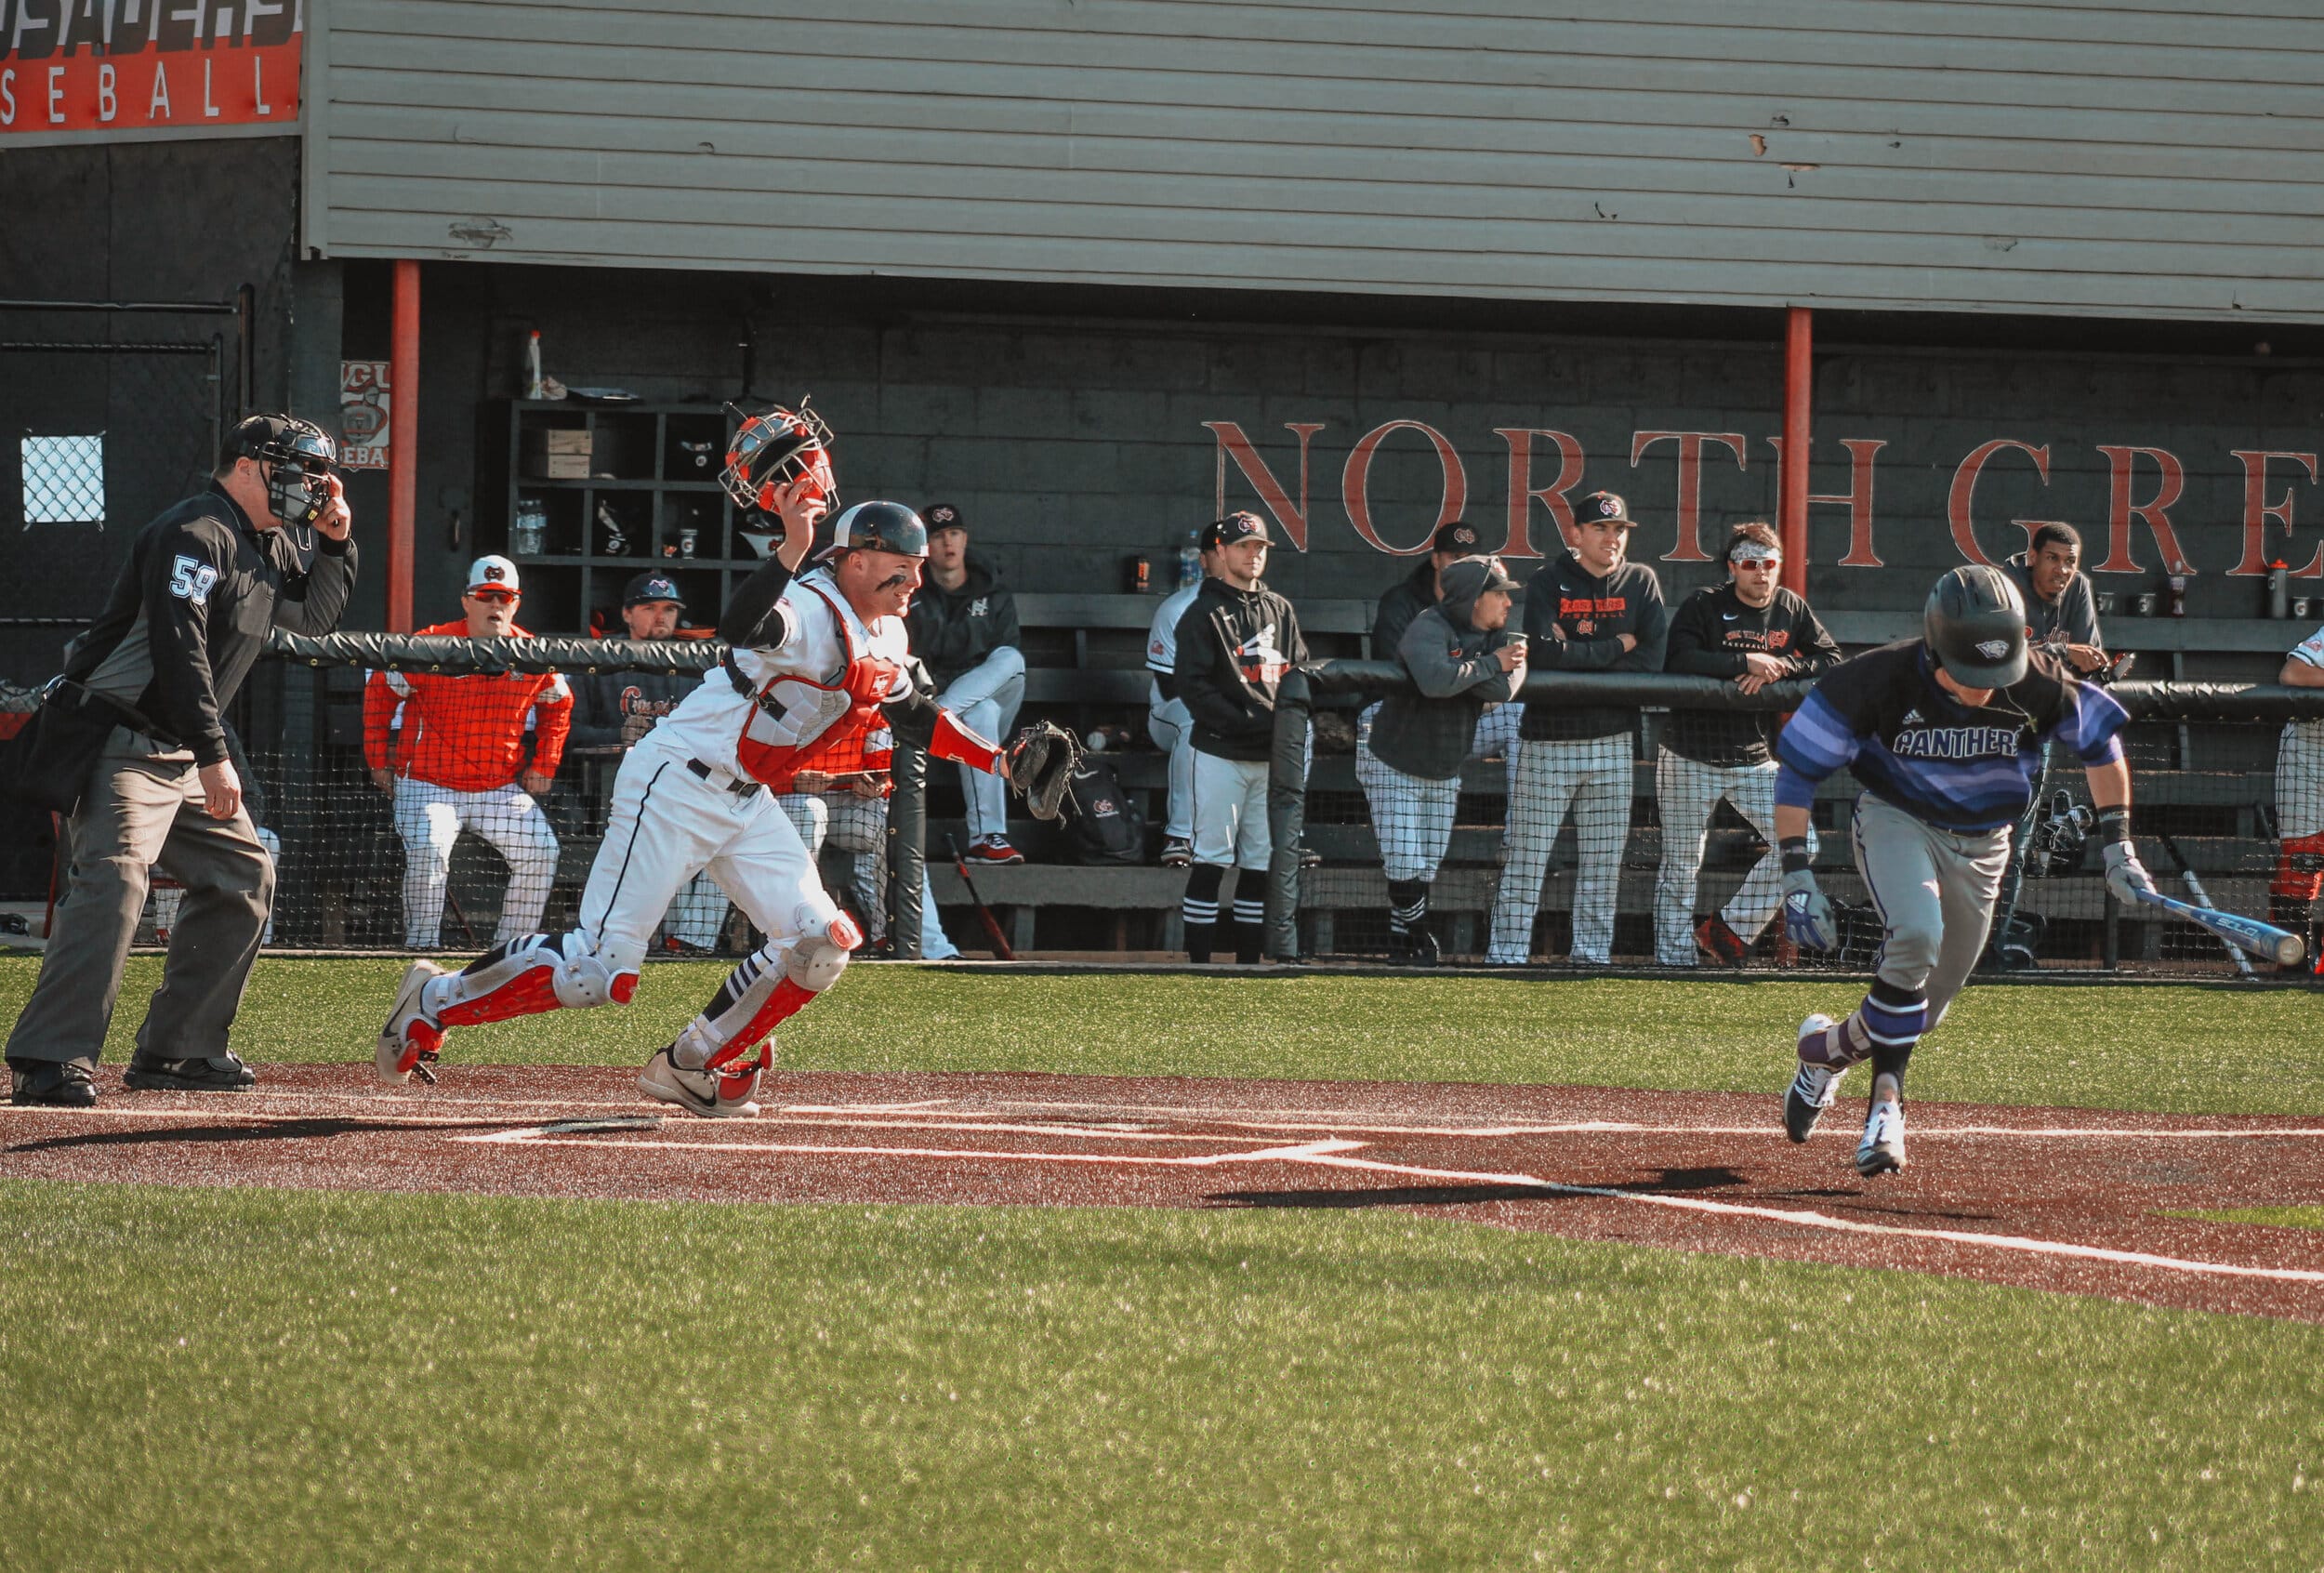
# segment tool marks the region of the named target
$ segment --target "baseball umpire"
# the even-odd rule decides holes
[[[67,826],[72,868],[35,986],[6,1045],[14,1104],[88,1107],[97,1101],[94,1075],[152,869],[159,866],[185,889],[159,988],[152,998],[124,1079],[130,1089],[240,1091],[256,1077],[229,1048],[229,1035],[271,911],[274,875],[244,804],[242,782],[229,757],[223,717],[274,626],[309,635],[331,632],[348,601],[358,563],[333,441],[311,422],[269,414],[241,421],[227,440],[208,488],[166,509],[139,533],[99,620],[67,647],[65,672],[46,705],[112,723],[78,779],[57,795],[78,800]]]
[[[1838,938],[1832,905],[1816,884],[1807,836],[1816,783],[1849,767],[1867,788],[1855,804],[1851,833],[1856,865],[1886,929],[1868,997],[1840,1024],[1812,1013],[1799,1030],[1797,1073],[1784,1103],[1787,1135],[1805,1142],[1848,1067],[1869,1058],[1875,1069],[1871,1103],[1855,1166],[1867,1178],[1903,1169],[1906,1161],[1901,1091],[1914,1044],[1939,1023],[1982,951],[2011,847],[2011,828],[2026,811],[2047,744],[2055,739],[2081,760],[2098,814],[2107,887],[2126,904],[2153,884],[2130,839],[2130,773],[2118,734],[2129,716],[2106,691],[2070,677],[2058,659],[2027,647],[2026,609],[2016,588],[1999,569],[1976,564],[1940,577],[1924,609],[1924,635],[1847,659],[1825,674],[1779,736],[1775,818],[1784,872],[1784,922],[1797,944],[1829,951]]]

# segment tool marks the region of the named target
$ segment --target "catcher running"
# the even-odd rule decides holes
[[[836,503],[829,428],[806,409],[775,409],[742,423],[721,478],[739,504],[780,523],[781,543],[723,608],[718,632],[730,647],[720,665],[626,757],[616,777],[609,822],[584,891],[576,929],[561,936],[529,933],[495,947],[455,974],[423,959],[408,968],[376,1046],[378,1074],[391,1083],[429,1079],[448,1029],[553,1010],[629,1003],[651,935],[679,889],[706,869],[768,940],[736,966],[698,1015],[651,1057],[639,1081],[645,1094],[700,1117],[747,1117],[772,1054],[772,1030],[838,980],[864,936],[829,896],[799,834],[774,800],[805,773],[852,774],[886,753],[891,736],[1008,779],[1010,760],[936,705],[927,676],[908,654],[903,616],[920,580],[928,532],[913,509],[889,501],[861,502],[837,514],[830,542],[803,573],[818,524]],[[1029,747],[1010,749],[1045,785],[1060,760],[1052,740],[1039,734]]]

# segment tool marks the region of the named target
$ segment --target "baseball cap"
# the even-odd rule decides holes
[[[948,503],[939,503],[931,506],[920,515],[931,535],[944,529],[967,529],[965,522],[957,507]]]
[[[624,609],[644,602],[667,601],[684,606],[684,598],[672,579],[666,575],[650,571],[634,575],[626,585],[622,604]]]
[[[1237,511],[1205,526],[1199,540],[1202,549],[1211,550],[1251,539],[1272,541],[1264,523],[1255,513]]]
[[[1474,527],[1459,519],[1442,524],[1434,533],[1430,549],[1433,553],[1452,553],[1463,557],[1476,554],[1480,545],[1480,538]]]
[[[521,593],[517,566],[507,557],[495,554],[483,556],[474,561],[469,570],[466,588],[469,593],[487,588],[504,590],[511,594]]]
[[[1628,516],[1626,503],[1620,496],[1608,491],[1598,491],[1579,499],[1574,506],[1574,517],[1577,527],[1610,521],[1626,528],[1635,528],[1635,522]]]

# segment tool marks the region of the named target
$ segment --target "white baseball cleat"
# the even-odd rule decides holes
[[[1802,1021],[1798,1034],[1801,1054],[1797,1074],[1785,1097],[1784,1122],[1788,1138],[1796,1143],[1807,1142],[1823,1111],[1831,1106],[1846,1069],[1810,1060],[1806,1057],[1812,1046],[1819,1055],[1823,1051],[1822,1040],[1834,1024],[1824,1013],[1813,1013]]]
[[[667,1046],[656,1051],[639,1077],[639,1087],[648,1097],[674,1105],[700,1118],[756,1117],[760,1108],[753,1099],[759,1083],[763,1062],[756,1062],[733,1070],[685,1069],[675,1063],[672,1047]]]
[[[427,1067],[436,1059],[442,1038],[442,1026],[431,1020],[423,1008],[426,985],[448,971],[429,959],[413,960],[400,983],[390,1015],[377,1036],[375,1060],[379,1078],[392,1085],[406,1085],[416,1070],[424,1081],[432,1083],[435,1077]]]
[[[1901,1170],[1906,1167],[1904,1115],[1899,1102],[1892,1100],[1874,1104],[1854,1160],[1858,1173],[1867,1179]]]

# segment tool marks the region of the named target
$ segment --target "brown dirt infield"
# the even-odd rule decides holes
[[[1904,1174],[1864,1183],[1849,1163],[1861,1107],[1846,1102],[1803,1147],[1784,1141],[1775,1097],[1573,1088],[978,1075],[779,1075],[770,1079],[758,1120],[694,1121],[674,1113],[647,1128],[560,1129],[560,1123],[654,1116],[625,1070],[449,1065],[436,1089],[385,1089],[363,1065],[267,1066],[252,1094],[127,1094],[108,1071],[94,1112],[0,1108],[0,1175],[87,1181],[729,1201],[1262,1208],[1389,1207],[1580,1238],[1934,1273],[2168,1306],[2324,1322],[2324,1232],[2196,1222],[2162,1214],[2324,1198],[2324,1119],[2140,1115],[1919,1103],[1911,1106],[1911,1166]]]

